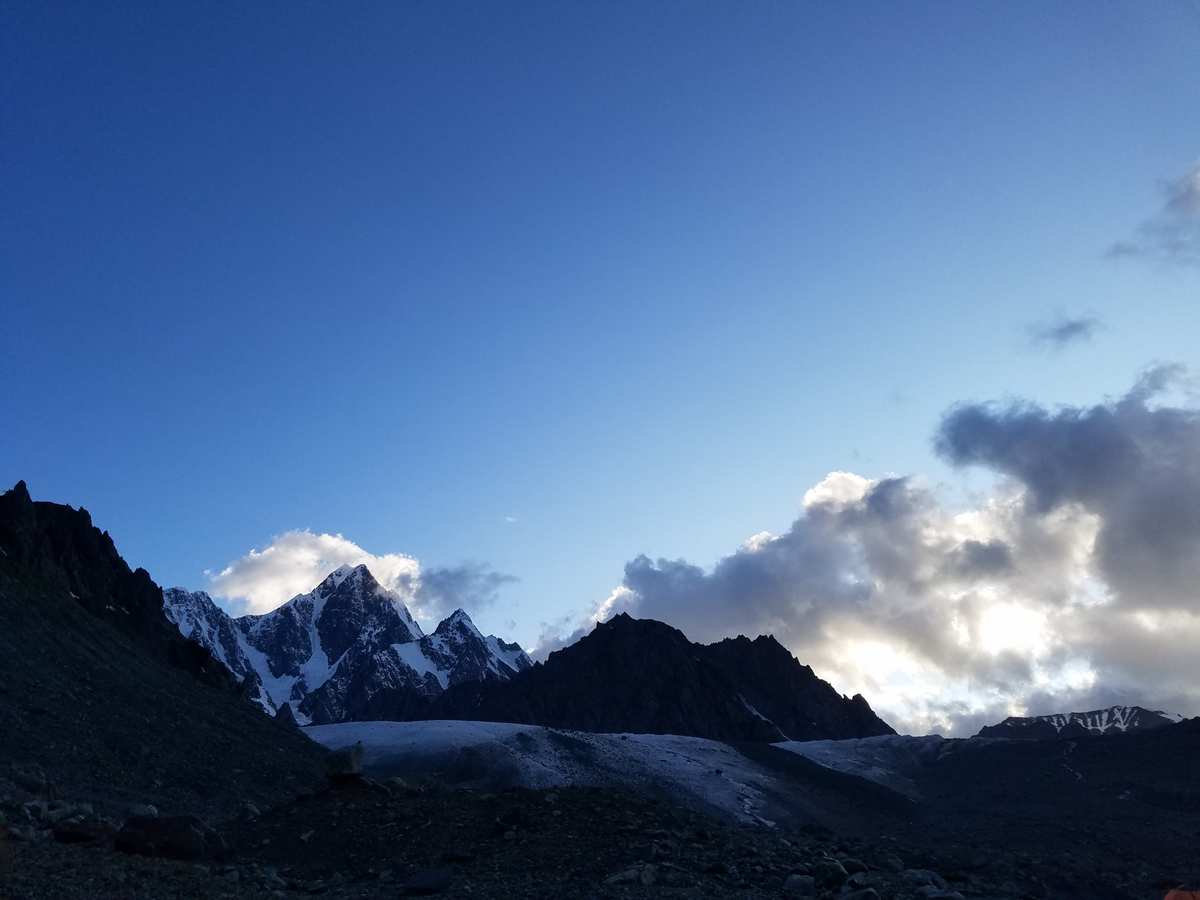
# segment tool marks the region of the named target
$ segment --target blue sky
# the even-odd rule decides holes
[[[623,564],[641,553],[710,565],[752,533],[787,529],[805,492],[832,470],[920,475],[954,493],[985,488],[990,474],[951,471],[930,449],[940,417],[954,403],[1011,396],[1083,405],[1121,394],[1150,362],[1196,363],[1200,319],[1195,268],[1104,254],[1162,208],[1164,185],[1200,160],[1200,9],[1194,3],[530,4],[257,4],[247,9],[16,2],[2,10],[3,129],[0,474],[28,480],[35,497],[86,505],[127,557],[165,583],[204,587],[205,575],[292,528],[341,533],[374,553],[405,552],[434,565],[477,559],[519,577],[479,619],[529,644],[545,622],[591,607],[620,582]],[[1091,339],[1056,350],[1030,342],[1029,327],[1081,315],[1104,323]]]

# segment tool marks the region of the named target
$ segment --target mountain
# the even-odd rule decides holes
[[[977,736],[1028,740],[1040,740],[1079,737],[1089,735],[1102,735],[1158,729],[1180,721],[1179,717],[1174,717],[1160,711],[1152,711],[1139,706],[1114,706],[1105,709],[1030,717],[1010,717],[995,725],[983,727]]]
[[[10,794],[9,779],[52,784],[59,795],[110,806],[133,802],[157,804],[163,810],[229,812],[241,801],[268,802],[320,779],[324,752],[303,735],[265,717],[239,695],[235,680],[203,647],[184,639],[164,616],[162,592],[143,569],[132,570],[120,556],[109,534],[94,527],[87,510],[33,500],[21,482],[0,497],[0,736],[0,797]]]
[[[401,719],[419,716],[437,696],[454,684],[488,680],[507,680],[532,663],[520,647],[480,633],[466,613],[460,609],[440,623],[432,634],[425,635],[398,595],[380,585],[364,565],[336,569],[310,593],[298,595],[271,613],[233,618],[219,608],[206,593],[173,588],[164,593],[166,615],[182,633],[210,651],[241,683],[243,693],[272,715],[286,705],[299,724],[317,724],[358,720]]]
[[[597,732],[662,733],[741,741],[864,737],[895,732],[872,711],[863,697],[844,698],[770,637],[730,639],[706,646],[691,642],[678,630],[659,621],[635,619],[624,613],[596,626],[590,634],[505,682],[472,682],[453,686],[437,698],[423,717],[524,723]]]

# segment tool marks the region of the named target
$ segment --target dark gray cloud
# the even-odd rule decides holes
[[[422,568],[416,594],[417,604],[425,615],[440,618],[459,608],[471,613],[491,605],[496,601],[502,588],[519,580],[514,576],[498,572],[486,564],[477,562],[467,562],[456,566]]]
[[[1095,549],[1100,571],[1123,605],[1141,608],[1195,608],[1200,587],[1200,415],[1193,409],[1151,403],[1181,373],[1177,367],[1159,367],[1148,372],[1125,396],[1113,402],[1090,407],[1050,410],[1030,405],[970,405],[957,408],[944,419],[936,441],[937,452],[956,466],[980,465],[1016,479],[1025,487],[1032,512],[1045,515],[1067,504],[1076,504],[1099,518]]]
[[[1200,265],[1200,164],[1196,164],[1189,172],[1165,184],[1163,204],[1154,216],[1141,224],[1130,238],[1111,245],[1106,254],[1111,258],[1142,258],[1167,264],[1192,266]]]
[[[963,577],[970,579],[982,577],[994,577],[1012,572],[1015,566],[1011,549],[1007,543],[1001,540],[980,541],[976,540],[966,540],[956,548],[951,559],[951,564],[956,572]]]
[[[1031,325],[1028,330],[1030,341],[1034,346],[1054,350],[1061,350],[1071,345],[1090,341],[1104,326],[1100,319],[1094,316],[1084,316],[1074,317],[1060,316],[1052,320]]]

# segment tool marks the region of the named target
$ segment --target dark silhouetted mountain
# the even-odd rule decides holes
[[[640,620],[621,614],[597,626],[589,635],[508,681],[466,683],[449,688],[421,717],[516,722],[599,732],[664,733],[743,741],[862,737],[894,733],[860,697],[844,698],[770,637],[750,641],[743,637],[708,646],[692,643],[679,630],[655,620]]]
[[[803,665],[772,636],[759,636],[753,640],[740,636],[702,647],[704,658],[722,670],[737,687],[739,694],[754,711],[772,722],[791,740],[805,740],[864,737],[894,733],[893,729],[879,718],[862,695],[857,694],[848,700],[815,674],[809,666]]]
[[[520,647],[480,633],[463,610],[458,610],[438,625],[432,635],[425,635],[398,594],[381,586],[364,565],[339,567],[311,592],[297,596],[270,613],[233,618],[217,606],[206,593],[173,588],[165,592],[166,614],[182,633],[207,648],[242,684],[242,691],[272,716],[287,706],[296,721],[306,725],[358,720],[401,719],[419,716],[447,687],[464,682],[508,679],[532,663]]]
[[[184,639],[164,616],[161,592],[144,570],[131,571],[107,534],[95,529],[86,510],[32,500],[23,482],[0,497],[0,736],[0,791],[9,766],[37,765],[62,793],[103,803],[152,802],[164,809],[220,809],[246,799],[266,801],[319,777],[324,752],[296,730],[266,718],[241,696],[234,678],[199,645]]]
[[[207,683],[228,686],[232,683],[227,674],[193,643],[180,638],[162,615],[162,592],[144,569],[131,570],[117,551],[109,534],[94,528],[88,511],[54,503],[33,502],[23,480],[0,498],[0,569],[11,579],[22,579],[69,597],[98,620],[108,623],[139,644],[145,652],[183,669]]]
[[[977,736],[984,737],[1029,740],[1047,740],[1075,738],[1090,735],[1104,735],[1157,729],[1179,722],[1179,717],[1137,706],[1114,706],[1105,709],[1030,717],[1010,717],[995,725],[983,727]]]

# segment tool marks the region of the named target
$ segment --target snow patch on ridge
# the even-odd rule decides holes
[[[449,671],[440,667],[426,655],[420,641],[393,644],[392,648],[401,662],[420,675],[433,674],[445,690],[449,685]]]
[[[520,646],[510,645],[505,645],[500,639],[493,635],[488,635],[485,640],[491,655],[506,665],[515,672],[519,671],[532,665],[530,658]],[[497,668],[493,664],[492,669]]]

